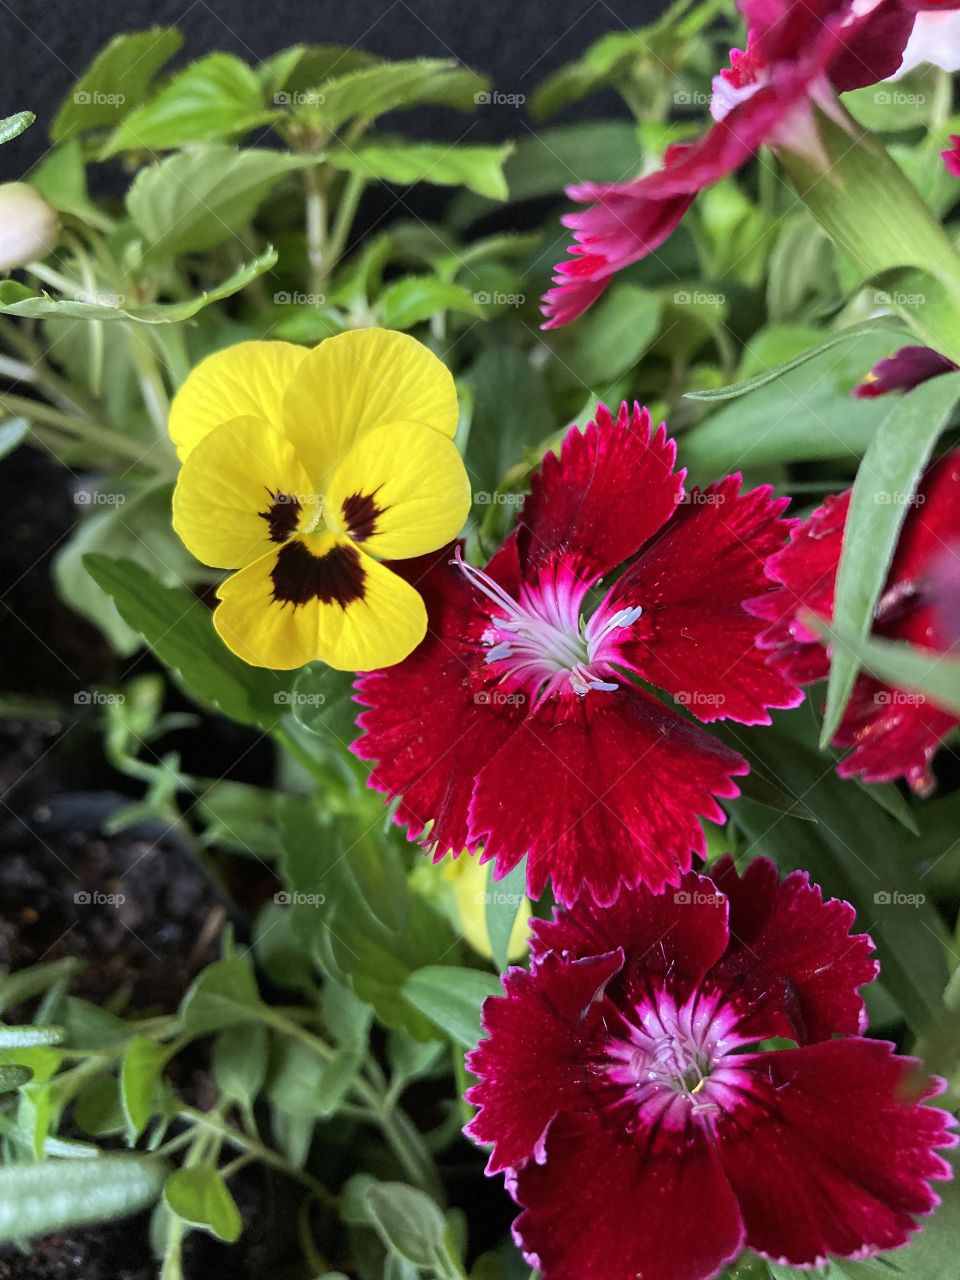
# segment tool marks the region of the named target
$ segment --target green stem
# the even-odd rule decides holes
[[[319,166],[314,166],[304,171],[304,181],[306,189],[306,236],[311,292],[321,293],[326,273],[327,241],[327,215],[325,186]]]
[[[212,1130],[227,1142],[266,1164],[286,1174],[309,1189],[324,1203],[331,1206],[336,1205],[336,1199],[324,1185],[303,1170],[297,1169],[276,1152],[261,1142],[238,1131],[214,1114],[210,1114],[185,1106],[179,1112],[180,1117]]]
[[[146,337],[138,331],[134,325],[126,326],[134,363],[144,403],[158,438],[163,440],[167,440],[167,421],[169,414],[169,400],[159,365]]]
[[[102,445],[119,458],[136,463],[143,462],[145,451],[142,445],[98,424],[60,412],[38,401],[12,395],[0,395],[0,409],[13,416],[26,418],[30,422],[48,426],[70,436]]]
[[[346,180],[338,202],[337,210],[327,249],[327,258],[324,278],[328,277],[344,252],[359,202],[366,184],[366,178],[359,173],[351,172]]]

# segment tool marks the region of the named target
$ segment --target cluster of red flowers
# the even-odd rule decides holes
[[[478,1081],[466,1097],[480,1109],[468,1129],[522,1208],[514,1233],[528,1260],[549,1280],[707,1280],[746,1247],[785,1265],[819,1266],[831,1255],[860,1259],[901,1245],[938,1202],[929,1182],[951,1176],[937,1149],[953,1145],[950,1116],[926,1104],[942,1087],[887,1044],[868,1039],[860,988],[877,976],[869,937],[850,934],[854,912],[795,873],[781,882],[772,863],[755,859],[741,876],[726,857],[705,877],[690,869],[706,853],[703,819],[721,823],[748,761],[702,726],[721,720],[754,726],[803,701],[802,687],[828,676],[829,655],[808,617],[830,618],[850,493],[830,498],[805,521],[790,520],[769,485],[744,492],[739,474],[702,488],[687,488],[674,443],[637,404],[614,415],[601,406],[586,430],[571,429],[558,454],[547,454],[512,531],[483,568],[467,562],[459,545],[399,566],[427,602],[428,636],[403,663],[358,677],[359,756],[374,763],[369,783],[398,802],[394,818],[441,857],[477,851],[503,877],[525,858],[528,893],[538,898],[549,883],[560,906],[552,921],[535,921],[529,970],[511,969],[485,1011],[486,1036],[467,1061]],[[836,93],[894,75],[918,44],[918,10],[955,8],[906,0],[743,0],[751,39],[715,82],[713,129],[698,143],[670,148],[663,170],[623,186],[578,188],[570,194],[593,207],[568,219],[577,241],[545,303],[550,325],[573,319],[601,293],[615,271],[650,252],[670,233],[699,189],[740,165],[761,145],[817,148],[815,110],[832,111]],[[875,617],[874,633],[943,654],[960,642],[960,450],[933,463],[913,497]],[[834,742],[850,751],[837,771],[873,782],[904,778],[919,792],[932,786],[931,760],[957,715],[861,674]],[[944,361],[924,349],[906,349],[877,368],[859,394],[883,394],[945,371]]]

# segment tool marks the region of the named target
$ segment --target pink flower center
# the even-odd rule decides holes
[[[713,78],[710,111],[715,121],[720,122],[738,105],[748,100],[763,87],[770,83],[770,70],[762,63],[749,42],[746,51],[735,49],[730,50],[730,67],[722,70]]]
[[[656,1121],[671,1127],[684,1127],[690,1119],[708,1124],[712,1115],[735,1104],[741,1094],[736,1085],[741,1074],[731,1053],[748,1042],[734,1030],[741,1016],[721,999],[696,992],[680,1006],[667,992],[657,991],[641,1000],[629,1014],[622,1015],[625,1036],[612,1038],[605,1047],[607,1081],[624,1089],[622,1101],[637,1109],[645,1127]]]
[[[570,691],[581,698],[592,690],[614,691],[620,686],[607,678],[613,671],[603,652],[606,640],[619,628],[632,625],[643,613],[640,607],[624,608],[606,617],[601,607],[585,625],[579,609],[588,588],[569,570],[559,565],[542,574],[535,587],[524,583],[516,600],[488,574],[463,560],[458,549],[455,562],[467,578],[494,606],[482,639],[488,650],[485,661],[496,678],[511,690],[525,690],[537,705],[548,697]]]

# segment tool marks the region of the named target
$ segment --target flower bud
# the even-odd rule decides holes
[[[53,249],[58,235],[59,225],[57,214],[40,193],[28,184],[16,182],[0,185],[0,271],[10,270],[21,266],[32,260],[44,257]]]

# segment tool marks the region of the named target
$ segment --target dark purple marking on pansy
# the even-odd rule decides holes
[[[280,491],[273,491],[268,488],[267,492],[271,500],[267,509],[257,513],[268,525],[270,540],[275,543],[282,544],[288,541],[297,528],[302,508],[298,499],[291,495]]]
[[[352,539],[359,542],[367,540],[377,532],[377,520],[385,512],[376,503],[377,490],[369,494],[357,492],[343,499],[342,508],[343,521],[347,532]]]
[[[351,547],[339,544],[322,555],[315,555],[301,540],[285,544],[278,553],[276,563],[271,573],[274,600],[297,607],[317,598],[324,604],[338,603],[344,609],[353,602],[363,598],[366,575],[358,552]]]

